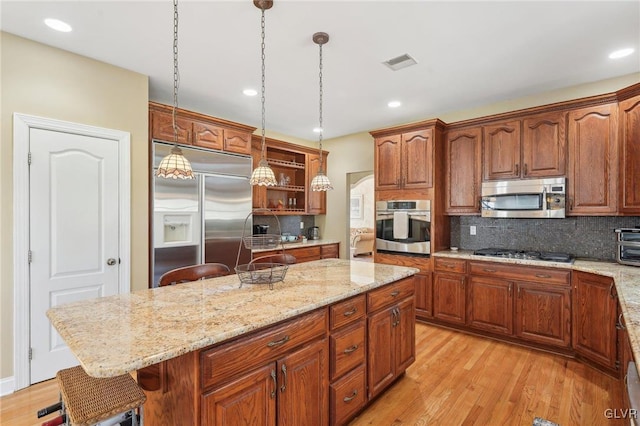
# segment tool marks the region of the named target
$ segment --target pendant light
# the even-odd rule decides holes
[[[267,0],[254,0],[254,5],[261,10],[261,58],[262,64],[261,69],[262,73],[261,108],[262,119],[261,123],[262,127],[261,132],[261,154],[259,163],[257,168],[253,170],[249,183],[250,185],[269,186],[276,186],[277,182],[273,171],[266,160],[265,133],[265,10],[270,9],[273,5],[273,1]]]
[[[332,190],[333,188],[327,176],[325,175],[323,165],[322,143],[323,135],[323,85],[322,81],[323,57],[323,45],[329,41],[329,34],[322,32],[316,32],[312,38],[315,43],[319,45],[319,169],[317,175],[311,180],[311,191],[323,191]]]
[[[174,68],[173,81],[173,100],[174,100],[172,113],[174,137],[174,146],[171,150],[170,154],[164,157],[161,161],[156,171],[156,176],[162,178],[185,179],[194,179],[193,171],[190,163],[183,154],[177,143],[178,143],[176,119],[176,111],[178,107],[178,11],[178,0],[174,0],[174,28],[173,51]]]

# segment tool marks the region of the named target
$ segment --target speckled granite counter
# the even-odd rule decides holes
[[[275,248],[275,250],[281,250],[284,246],[284,250],[298,248],[320,246],[330,244],[335,244],[340,242],[339,240],[323,239],[318,240],[307,240],[307,242],[303,242],[299,241],[295,242],[286,242],[279,245]],[[255,249],[251,252],[257,253],[274,250],[274,249]]]
[[[238,277],[234,275],[189,283],[72,303],[50,309],[46,314],[88,374],[97,377],[108,377],[139,369],[249,332],[313,310],[415,274],[418,270],[413,268],[335,259],[327,259],[290,266],[284,281],[274,284],[274,290],[269,290],[267,285],[244,285],[240,289]]]
[[[515,259],[507,259],[473,255],[473,251],[464,251],[443,251],[435,253],[434,257],[446,257],[471,260],[478,260],[496,262],[568,269],[592,273],[612,277],[614,280],[620,304],[628,331],[629,338],[635,360],[640,361],[640,267],[626,266],[612,262],[583,260],[578,259],[572,264],[557,262]]]

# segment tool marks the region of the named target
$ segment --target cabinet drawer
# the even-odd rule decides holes
[[[330,386],[330,400],[331,406],[330,410],[332,415],[331,425],[339,425],[343,424],[362,408],[366,402],[365,371],[365,366],[363,365],[348,374],[334,384]]]
[[[330,380],[333,381],[358,365],[364,362],[365,358],[365,322],[363,320],[350,327],[336,333],[330,337]]]
[[[367,306],[368,312],[373,312],[397,302],[414,294],[415,290],[414,277],[409,277],[372,291],[367,294]]]
[[[302,262],[315,260],[319,260],[321,257],[321,249],[320,245],[315,247],[296,248],[288,251],[291,254],[296,257],[298,262]]]
[[[466,273],[466,261],[461,259],[439,258],[435,258],[434,270],[442,272],[453,272],[462,274]]]
[[[365,302],[365,295],[363,294],[335,304],[330,307],[329,309],[330,329],[334,330],[348,324],[356,321],[364,316],[366,307]]]
[[[510,265],[486,262],[469,262],[469,270],[471,275],[480,275],[496,277],[511,280],[567,285],[570,285],[570,270],[533,267],[517,265]]]
[[[331,258],[337,258],[339,257],[338,250],[338,245],[336,244],[329,244],[331,245],[327,245],[321,246],[321,255],[322,259]]]
[[[274,359],[291,350],[313,339],[322,337],[326,334],[327,324],[327,309],[321,309],[249,336],[244,337],[211,349],[202,351],[201,356],[202,386],[204,388],[221,383],[244,371]]]

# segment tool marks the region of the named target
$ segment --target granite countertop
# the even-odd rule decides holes
[[[128,294],[112,296],[71,303],[52,308],[46,313],[53,325],[89,375],[96,377],[116,376],[196,350],[299,315],[415,274],[419,269],[405,267],[336,259],[323,259],[289,266],[284,282],[275,282],[271,291],[267,285],[240,284],[238,277],[233,275],[172,286],[138,291]]]
[[[308,240],[305,242],[300,241],[290,242],[284,242],[278,245],[277,247],[268,249],[255,249],[251,251],[254,253],[259,253],[267,251],[278,250],[282,250],[284,247],[285,253],[287,249],[318,246],[339,243],[339,240],[325,239],[320,239],[318,240]]]
[[[517,259],[507,259],[473,255],[473,251],[462,250],[458,251],[447,250],[434,253],[434,257],[446,257],[464,259],[537,266],[561,268],[593,273],[613,278],[627,329],[633,353],[635,359],[640,361],[640,267],[626,266],[613,262],[577,259],[572,264],[568,263]]]

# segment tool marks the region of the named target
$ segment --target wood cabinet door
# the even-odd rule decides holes
[[[415,306],[418,317],[430,318],[433,317],[433,297],[432,272],[427,272],[425,273],[419,273],[414,276],[415,280]]]
[[[458,324],[465,324],[465,282],[466,278],[464,275],[440,273],[434,273],[433,292],[433,314],[434,318],[441,320]]]
[[[518,120],[514,121],[489,125],[483,127],[484,139],[483,137],[484,155],[483,163],[484,169],[483,179],[487,180],[508,179],[519,178],[521,174],[520,159],[520,154],[521,134],[520,130],[521,122]]]
[[[470,276],[467,296],[467,322],[469,326],[475,328],[507,335],[513,334],[513,297],[512,299],[513,285],[510,281],[486,277]]]
[[[559,347],[568,348],[571,343],[571,305],[570,288],[533,283],[517,283],[515,326],[515,332],[517,336],[525,340]]]
[[[395,358],[396,358],[394,375],[398,375],[405,371],[407,367],[415,361],[415,305],[414,298],[406,298],[395,307],[396,311],[396,318],[394,330],[393,345],[396,351]]]
[[[285,357],[277,362],[278,380],[278,425],[311,425],[323,426],[328,423],[329,406],[328,391],[329,387],[328,348],[327,338],[308,345],[297,351]],[[241,424],[239,423],[227,423],[231,424]]]
[[[374,169],[375,173],[375,190],[396,189],[400,187],[401,169],[401,135],[395,135],[375,139]]]
[[[170,142],[174,142],[173,115],[174,114],[160,111],[151,111],[150,116],[150,138]],[[192,143],[191,137],[192,125],[192,121],[176,116],[177,138],[177,143],[191,145]]]
[[[306,166],[308,178],[306,187],[307,197],[306,213],[315,215],[320,214],[326,214],[326,191],[311,191],[311,182],[318,172],[320,167],[320,158],[319,154],[307,154],[307,162]],[[326,165],[327,158],[325,154],[323,154],[323,168],[326,174],[327,170],[327,163]]]
[[[193,121],[193,144],[199,147],[216,150],[222,150],[224,146],[223,140],[224,136],[224,130],[220,127],[205,122]]]
[[[224,142],[223,147],[224,151],[247,155],[251,154],[251,133],[247,132],[230,129],[224,129]]]
[[[530,178],[560,176],[564,176],[566,172],[566,112],[553,112],[523,119],[522,152],[522,178]]]
[[[617,107],[614,103],[600,106],[584,108],[569,112],[568,119],[569,124],[568,135],[569,159],[569,169],[567,186],[568,206],[567,215],[592,215],[611,214],[617,211],[618,152],[617,135]]]
[[[617,307],[614,284],[612,278],[578,271],[574,271],[572,277],[573,293],[572,344],[577,353],[609,369],[615,369],[617,357],[616,333]]]
[[[392,308],[388,308],[370,316],[368,320],[368,395],[369,399],[373,398],[383,390],[389,384],[393,381],[395,377],[396,351],[393,345],[394,315],[392,315]]]
[[[620,125],[621,148],[620,181],[620,212],[625,214],[640,215],[640,96],[625,100],[619,103]]]
[[[247,424],[265,426],[271,426],[276,424],[276,404],[277,392],[275,362],[270,364],[249,373],[217,389],[202,396],[202,415],[201,424],[208,426],[242,425]]]
[[[401,186],[405,189],[414,189],[431,188],[433,185],[433,133],[432,129],[427,129],[418,131],[405,133],[402,136],[401,169]]]
[[[445,147],[446,173],[445,183],[446,187],[446,203],[445,210],[447,214],[480,214],[481,168],[481,143],[482,137],[481,128],[474,128],[451,132],[447,134]]]

